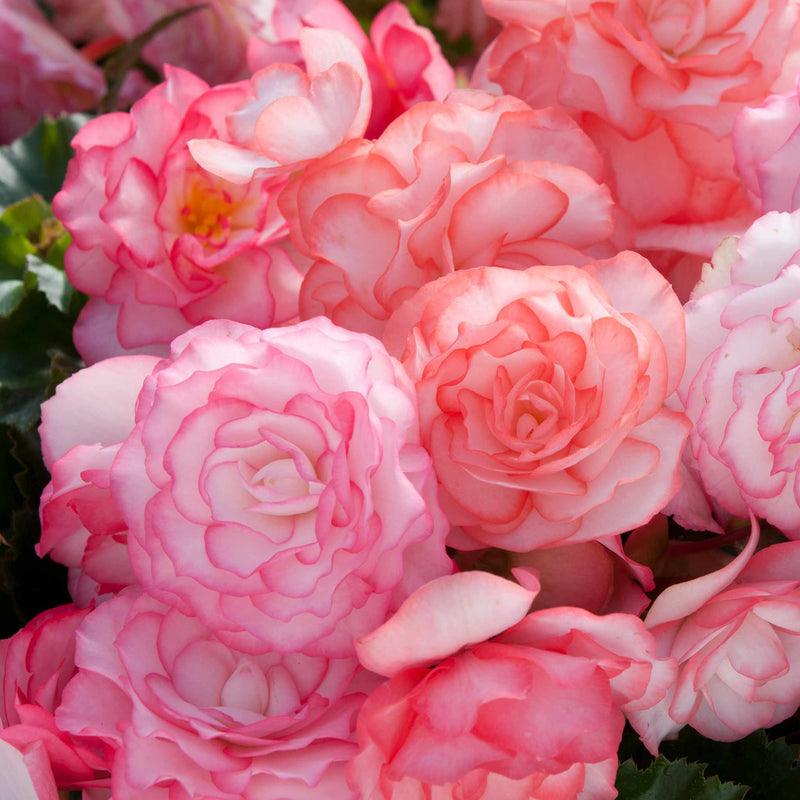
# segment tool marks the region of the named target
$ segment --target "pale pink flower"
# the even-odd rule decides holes
[[[228,644],[250,653],[272,648],[284,652],[343,655],[352,653],[352,637],[374,627],[416,587],[453,569],[443,546],[448,526],[435,499],[435,482],[429,458],[420,444],[413,388],[402,369],[373,338],[336,328],[326,319],[318,319],[290,327],[262,331],[230,321],[214,321],[198,327],[173,341],[171,358],[163,360],[146,379],[136,407],[136,425],[111,466],[111,492],[128,526],[128,545],[135,575],[150,593],[187,614],[196,614]]]
[[[655,643],[638,618],[630,615],[595,616],[579,609],[560,608],[524,615],[535,593],[486,573],[470,572],[435,580],[412,595],[391,620],[358,642],[359,657],[370,667],[392,677],[367,699],[358,718],[359,753],[350,763],[348,777],[361,796],[381,800],[428,796],[443,800],[472,796],[492,800],[606,800],[615,797],[616,754],[626,714],[658,703],[675,675],[674,662],[655,658]],[[510,621],[519,621],[504,633]]]
[[[159,359],[149,356],[130,356],[104,360],[79,372],[57,387],[56,394],[42,405],[42,424],[39,429],[45,465],[53,477],[42,493],[40,508],[42,535],[36,550],[40,556],[48,554],[56,561],[69,567],[70,594],[78,606],[85,607],[94,599],[134,583],[127,546],[127,526],[111,496],[109,469],[120,446],[134,428],[134,406],[145,377],[150,373]]]
[[[99,738],[68,734],[56,724],[54,715],[61,701],[64,688],[76,672],[74,660],[76,629],[89,613],[89,609],[78,609],[73,606],[62,606],[41,613],[11,638],[0,641],[0,684],[2,691],[0,702],[0,738],[36,760],[46,757],[58,786],[62,788],[98,787],[109,786],[110,753]]]
[[[74,237],[65,257],[65,267],[72,285],[91,296],[74,329],[76,345],[87,363],[131,351],[166,355],[172,338],[209,318],[229,318],[263,327],[295,319],[300,274],[285,250],[275,244],[284,234],[284,223],[273,202],[282,179],[256,180],[237,186],[208,173],[194,162],[187,147],[188,140],[199,135],[225,135],[225,115],[248,98],[248,84],[229,85],[212,90],[199,78],[178,69],[170,70],[167,81],[146,94],[128,113],[107,114],[89,122],[72,141],[77,154],[70,163],[64,186],[54,200],[54,211]]]
[[[760,107],[744,109],[737,118],[733,131],[733,139],[737,168],[748,188],[761,199],[761,211],[794,211],[800,207],[800,167],[797,162],[800,145],[800,104],[797,90],[784,94],[770,96]]]
[[[304,279],[301,295],[301,317],[325,314],[341,325],[380,336],[388,316],[423,284],[454,271],[487,264],[518,268],[540,263],[585,263],[592,248],[616,250],[609,241],[614,231],[613,207],[607,188],[599,183],[600,158],[588,139],[566,115],[551,110],[535,111],[516,99],[469,91],[453,92],[444,103],[419,103],[393,122],[374,143],[351,142],[311,165],[285,188],[279,200],[297,250],[315,260]]]
[[[800,246],[800,212],[788,213],[771,212],[757,220],[739,241],[728,239],[718,250],[686,307],[687,365],[677,393],[693,426],[690,437],[691,453],[687,468],[693,471],[710,497],[730,514],[746,518],[750,512],[767,520],[790,538],[800,537],[800,453],[798,442],[798,408],[800,321],[800,269],[796,257]]]
[[[275,63],[260,70],[247,83],[247,95],[233,108],[228,109],[225,122],[231,140],[220,140],[217,135],[209,139],[199,134],[189,145],[193,157],[204,168],[226,180],[241,184],[250,184],[253,178],[289,172],[329,153],[342,143],[363,135],[369,121],[372,105],[372,92],[364,58],[354,43],[339,31],[306,27],[299,32],[299,43],[305,70],[292,63]]]
[[[499,18],[506,27],[485,58],[488,78],[535,107],[552,105],[570,110],[603,153],[610,168],[607,180],[617,200],[641,229],[636,249],[675,249],[708,257],[715,244],[714,235],[737,232],[753,219],[753,209],[736,176],[730,135],[735,115],[743,106],[761,103],[781,73],[798,17],[798,5],[790,0],[702,0],[692,3],[638,0],[558,2],[487,0],[487,12]],[[723,219],[727,230],[703,228],[703,224]]]
[[[273,43],[260,38],[251,39],[248,50],[248,62],[253,72],[277,62],[304,63],[299,38],[303,26],[330,28],[345,34],[356,46],[364,58],[372,91],[372,110],[365,136],[369,138],[377,137],[395,117],[417,102],[444,99],[455,87],[454,73],[430,31],[414,22],[406,6],[395,0],[379,11],[372,21],[368,38],[350,11],[336,0],[295,0],[279,4],[274,12],[277,40]]]
[[[5,144],[28,132],[42,115],[88,110],[95,105],[105,92],[105,82],[101,70],[79,54],[70,43],[53,28],[33,0],[4,0],[0,5],[0,119],[0,144]]]
[[[633,714],[631,719],[643,733],[644,741],[654,753],[662,739],[670,738],[687,723],[705,736],[720,741],[736,741],[761,728],[770,727],[794,714],[800,703],[800,542],[774,544],[753,555],[758,539],[758,526],[754,523],[749,543],[737,558],[718,571],[666,588],[656,600],[644,621],[656,640],[659,655],[678,659],[678,678],[658,706]]]
[[[319,797],[352,800],[344,778],[345,761],[356,751],[353,740],[354,716],[376,679],[367,677],[354,657],[339,659],[269,652],[246,654],[227,647],[193,615],[188,616],[136,591],[128,590],[94,610],[79,629],[76,660],[80,670],[67,689],[56,717],[64,730],[103,737],[117,750],[111,775],[114,800],[159,800],[205,797],[221,800],[255,800],[268,797],[304,800]]]
[[[440,486],[440,500],[453,526],[449,544],[466,550],[489,545],[522,552],[544,546],[563,545],[614,536],[643,523],[659,511],[678,489],[678,462],[689,424],[683,415],[662,407],[682,376],[685,341],[682,307],[667,283],[645,259],[627,251],[607,261],[592,262],[582,268],[538,266],[524,271],[485,267],[458,272],[428,284],[402,306],[388,322],[385,337],[389,351],[400,356],[416,384],[423,442],[431,454]]]

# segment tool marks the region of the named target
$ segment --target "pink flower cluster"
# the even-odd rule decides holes
[[[73,236],[65,261],[68,280],[90,296],[73,334],[86,364],[42,406],[41,439],[51,481],[41,498],[40,552],[67,566],[73,606],[50,610],[0,645],[0,758],[25,800],[81,789],[85,800],[235,800],[334,798],[344,800],[611,800],[625,719],[652,752],[686,725],[726,742],[783,721],[800,708],[800,216],[795,152],[800,133],[797,96],[767,94],[792,79],[798,5],[784,0],[671,2],[490,0],[502,31],[481,56],[469,89],[459,89],[430,32],[394,3],[376,16],[368,37],[339,3],[278,0],[266,14],[244,1],[214,4],[184,20],[189,38],[154,40],[147,57],[233,43],[218,62],[174,67],[129,110],[92,119],[73,140],[76,153],[53,209]],[[714,556],[668,572],[669,538],[652,519],[661,512],[708,536],[680,546]],[[132,3],[105,1],[110,29],[132,36],[150,20]]]

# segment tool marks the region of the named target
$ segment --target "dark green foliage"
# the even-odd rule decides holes
[[[704,776],[704,765],[689,763],[684,759],[672,763],[664,757],[660,756],[648,769],[640,770],[631,759],[619,766],[616,784],[619,794],[618,800],[743,800],[748,788],[728,783],[723,784],[716,776],[708,778]]]

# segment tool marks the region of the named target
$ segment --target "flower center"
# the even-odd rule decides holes
[[[200,238],[204,238],[213,244],[219,244],[227,241],[231,228],[231,218],[237,208],[229,193],[219,188],[195,182],[192,186],[185,198],[185,203],[181,210],[185,231]]]

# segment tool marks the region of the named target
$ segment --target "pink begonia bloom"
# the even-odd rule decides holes
[[[85,58],[52,27],[33,0],[4,0],[0,5],[0,123],[0,144],[8,143],[27,132],[44,113],[54,114],[86,110],[95,105],[105,92],[105,81],[101,70]]]
[[[291,3],[283,3],[275,10],[277,42],[273,44],[261,38],[251,39],[248,50],[248,62],[253,72],[277,62],[302,63],[303,59],[298,39],[302,26],[332,28],[344,34],[357,46],[365,61],[372,92],[372,112],[365,135],[369,138],[376,138],[394,118],[415,103],[432,100],[443,100],[455,87],[454,71],[444,57],[431,31],[415,23],[406,6],[396,0],[383,8],[372,20],[369,39],[351,12],[336,0],[319,3],[314,0],[297,0]]]
[[[246,652],[278,651],[342,656],[353,653],[353,637],[377,626],[414,588],[453,569],[443,547],[448,525],[435,499],[436,484],[429,457],[420,443],[414,389],[400,366],[376,339],[337,328],[323,318],[290,327],[262,331],[230,321],[211,321],[174,340],[171,358],[163,360],[146,380],[136,405],[136,427],[121,447],[111,468],[111,492],[128,526],[128,543],[134,574],[150,593],[187,614],[195,614],[227,643]]]
[[[250,184],[255,176],[287,173],[329,153],[342,143],[364,135],[372,108],[371,88],[364,58],[351,40],[338,31],[306,27],[299,32],[299,42],[305,70],[293,64],[275,63],[260,70],[247,82],[249,95],[226,115],[226,122],[231,141],[199,136],[188,143],[190,151],[197,162],[212,173],[235,183]]]
[[[666,588],[656,600],[644,621],[658,643],[659,655],[678,659],[678,677],[662,702],[650,709],[633,714],[633,723],[646,732],[642,739],[654,753],[662,739],[670,738],[687,723],[705,736],[720,741],[736,741],[761,728],[770,727],[793,715],[800,705],[800,541],[772,545],[753,555],[758,539],[758,527],[753,521],[753,530],[748,545],[736,559],[714,573]]]
[[[800,538],[800,450],[798,445],[800,388],[800,267],[796,258],[800,245],[800,211],[791,214],[772,212],[758,219],[738,242],[729,238],[718,250],[686,307],[687,365],[677,393],[693,426],[690,437],[691,457],[688,467],[695,472],[707,494],[727,512],[746,519],[750,512],[766,519],[790,538]]]
[[[0,685],[3,689],[0,704],[0,739],[13,745],[25,754],[39,747],[43,748],[58,787],[101,787],[109,785],[110,751],[99,738],[68,734],[56,724],[54,714],[61,701],[64,688],[76,672],[74,660],[76,630],[90,611],[72,606],[62,606],[41,613],[11,638],[0,641]]]
[[[186,141],[197,135],[224,135],[226,114],[248,98],[248,83],[234,84],[210,90],[204,82],[183,70],[169,69],[167,82],[153,89],[128,112],[100,116],[82,128],[72,142],[75,152],[63,187],[54,200],[54,211],[74,237],[64,259],[67,276],[75,287],[91,296],[74,329],[75,345],[88,364],[121,353],[142,351],[165,356],[172,338],[209,318],[230,318],[263,328],[295,319],[300,275],[286,251],[274,244],[285,234],[285,225],[273,202],[282,180],[254,180],[246,185],[235,185],[207,173],[192,160]]]
[[[636,249],[674,249],[708,257],[722,234],[741,231],[754,218],[753,209],[735,173],[731,134],[734,117],[743,106],[761,103],[780,74],[798,16],[798,5],[790,0],[699,0],[693,3],[637,0],[558,2],[541,3],[536,0],[487,0],[487,11],[507,25],[486,56],[488,78],[535,107],[552,106],[570,109],[607,159],[610,171],[606,178],[618,202],[641,228]],[[703,224],[724,219],[724,228],[706,229]]]
[[[674,661],[655,658],[655,643],[638,618],[630,615],[595,616],[579,609],[560,608],[529,614],[504,634],[501,619],[493,627],[482,603],[511,610],[520,587],[479,573],[466,573],[436,580],[413,595],[393,618],[358,644],[373,660],[389,656],[393,676],[367,699],[358,718],[359,754],[351,762],[347,776],[362,797],[384,800],[426,796],[442,800],[471,797],[493,800],[599,800],[615,797],[614,780],[625,713],[650,707],[662,698],[675,674]],[[451,655],[444,657],[438,648],[442,628],[447,629]],[[476,643],[476,637],[503,634],[492,641]]]
[[[733,129],[733,140],[737,168],[748,188],[761,199],[761,211],[793,211],[800,208],[800,118],[800,99],[797,90],[788,93],[770,96],[760,107],[744,109],[738,116]]]
[[[194,616],[188,616],[136,591],[128,590],[103,604],[87,618],[77,634],[76,662],[81,669],[67,688],[57,715],[58,725],[71,732],[104,737],[117,751],[111,775],[114,800],[187,800],[200,797],[218,800],[259,800],[263,798],[352,800],[344,779],[345,761],[354,754],[354,716],[377,680],[363,671],[354,657],[339,659],[270,652],[249,655],[227,647]]]
[[[683,415],[662,407],[680,379],[684,362],[685,336],[682,306],[662,276],[642,256],[626,251],[609,260],[593,262],[582,268],[539,266],[524,271],[485,267],[458,272],[426,285],[391,317],[385,335],[388,351],[400,357],[416,384],[422,441],[432,455],[442,506],[455,527],[447,543],[463,550],[489,546],[519,551],[613,537],[649,520],[678,490],[677,467],[690,422]]]
[[[36,550],[40,556],[48,554],[56,561],[69,567],[69,589],[74,602],[82,608],[104,594],[113,593],[135,582],[127,549],[127,526],[111,496],[109,469],[120,446],[134,428],[134,406],[144,380],[158,362],[156,357],[141,355],[107,359],[80,371],[57,387],[56,394],[42,405],[42,424],[39,429],[45,465],[53,477],[42,493],[40,508],[42,535]]]
[[[274,2],[261,3],[250,0],[209,0],[204,5],[158,33],[143,49],[144,61],[158,67],[167,64],[187,69],[212,84],[218,84],[245,78],[248,74],[246,54],[248,40],[251,36],[270,35],[272,31],[271,17]],[[102,0],[108,23],[115,33],[127,40],[133,39],[163,17],[196,4],[188,0]]]
[[[346,327],[380,336],[388,316],[423,284],[453,271],[488,264],[519,268],[539,263],[585,263],[593,247],[617,252],[608,242],[614,230],[613,207],[607,188],[599,183],[600,157],[588,139],[566,115],[551,110],[535,111],[516,99],[471,91],[456,91],[443,103],[419,103],[393,122],[375,143],[352,142],[312,165],[287,185],[279,200],[297,250],[316,260],[304,278],[300,298],[302,318],[323,314]]]

